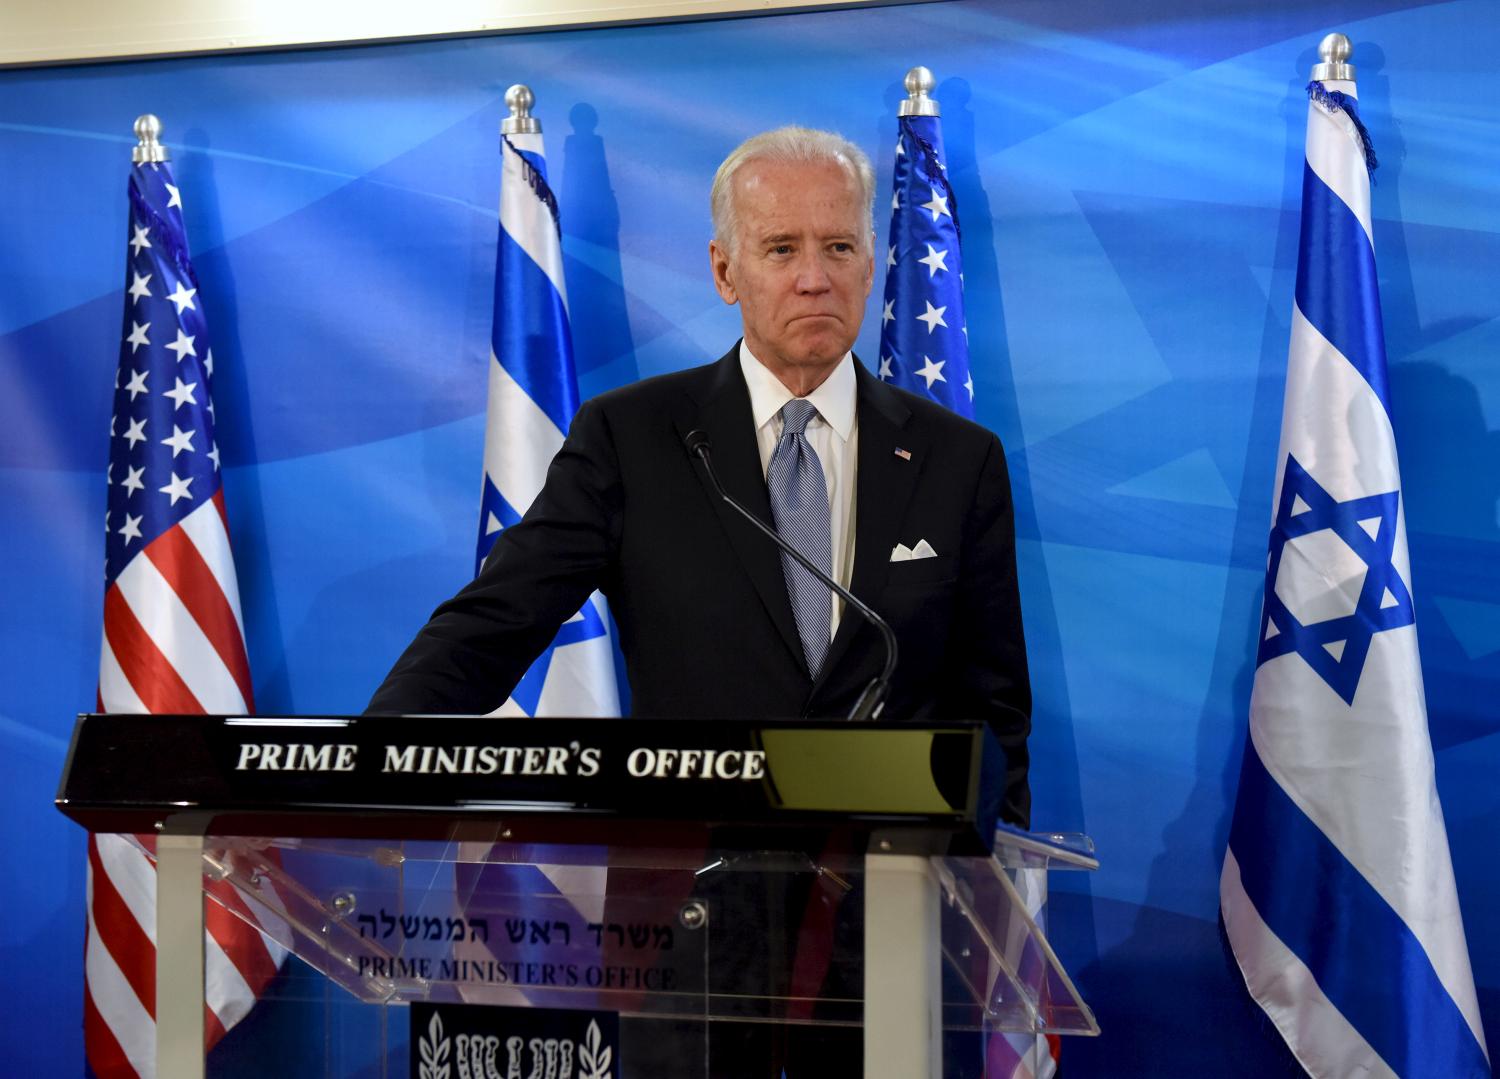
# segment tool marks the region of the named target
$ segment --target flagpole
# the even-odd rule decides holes
[[[542,128],[539,120],[531,115],[530,111],[535,102],[534,94],[530,88],[523,84],[516,84],[509,87],[505,95],[505,102],[510,114],[501,121],[501,134],[542,134]]]
[[[537,99],[529,85],[513,84],[503,96],[508,113],[499,122],[501,177],[494,311],[475,570],[478,574],[504,530],[520,521],[544,485],[549,464],[562,447],[580,398],[573,352],[557,195],[549,181],[541,122],[531,113]],[[502,715],[619,715],[620,705],[606,610],[602,597],[595,592],[565,624],[495,713]]]
[[[205,1014],[204,897],[202,884],[203,844],[202,835],[156,835],[156,926],[155,1015],[156,1069],[157,1075],[199,1079],[205,1075]],[[133,165],[164,164],[171,160],[169,150],[159,141],[163,126],[156,114],[139,115],[132,128],[139,141],[132,151]]]
[[[138,143],[132,152],[132,160],[133,164],[162,163],[170,161],[170,155],[167,149],[159,140],[162,129],[161,121],[154,114],[146,113],[137,118],[132,128],[138,139]]]
[[[904,86],[909,96],[901,102],[898,108],[898,117],[915,116],[941,117],[940,104],[930,95],[936,84],[932,71],[924,66],[919,65],[911,68],[904,78]]]
[[[1318,49],[1321,62],[1313,66],[1311,73],[1311,80],[1321,82],[1336,80],[1354,82],[1356,75],[1356,67],[1348,62],[1353,53],[1352,44],[1347,36],[1337,31],[1325,36],[1320,43]]]
[[[1491,1075],[1438,794],[1424,695],[1374,249],[1370,175],[1377,163],[1360,108],[1348,37],[1325,35],[1311,73],[1299,244],[1284,401],[1247,739],[1220,887],[1223,927],[1247,990],[1304,1069],[1317,1079],[1363,1074],[1475,1079]]]

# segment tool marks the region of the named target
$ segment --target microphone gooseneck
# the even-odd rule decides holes
[[[695,428],[686,435],[684,443],[689,455],[701,461],[717,495],[775,544],[869,621],[881,633],[885,646],[885,660],[882,672],[867,685],[847,717],[852,722],[876,721],[883,709],[897,661],[898,645],[894,632],[886,621],[876,612],[814,563],[753,512],[734,498],[725,490],[712,465],[710,439],[704,431]]]

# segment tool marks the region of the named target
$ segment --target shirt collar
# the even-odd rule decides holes
[[[841,440],[847,441],[851,435],[856,412],[857,388],[851,352],[847,352],[824,382],[805,398]],[[742,339],[739,352],[741,370],[749,392],[753,421],[757,430],[769,422],[794,395],[754,355]]]

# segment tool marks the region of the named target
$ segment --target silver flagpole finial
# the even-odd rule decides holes
[[[1352,45],[1348,37],[1341,33],[1334,32],[1327,35],[1321,41],[1318,49],[1321,61],[1313,66],[1311,76],[1313,81],[1355,81],[1356,67],[1348,62],[1352,55]]]
[[[540,122],[529,113],[535,101],[533,91],[525,84],[514,84],[506,91],[505,102],[511,113],[501,122],[501,134],[540,134],[542,130]]]
[[[171,159],[166,148],[158,141],[163,127],[156,115],[147,113],[138,117],[134,123],[134,132],[139,141],[132,153],[132,159],[135,164],[167,162]]]
[[[915,66],[909,70],[904,79],[904,84],[909,96],[899,104],[898,116],[930,116],[937,117],[941,115],[939,104],[929,95],[935,86],[935,80],[931,71],[923,66]]]

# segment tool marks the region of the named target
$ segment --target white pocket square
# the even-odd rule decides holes
[[[915,560],[936,557],[936,552],[928,542],[924,539],[918,542],[915,546],[911,547],[899,543],[893,548],[890,558],[892,562]]]

